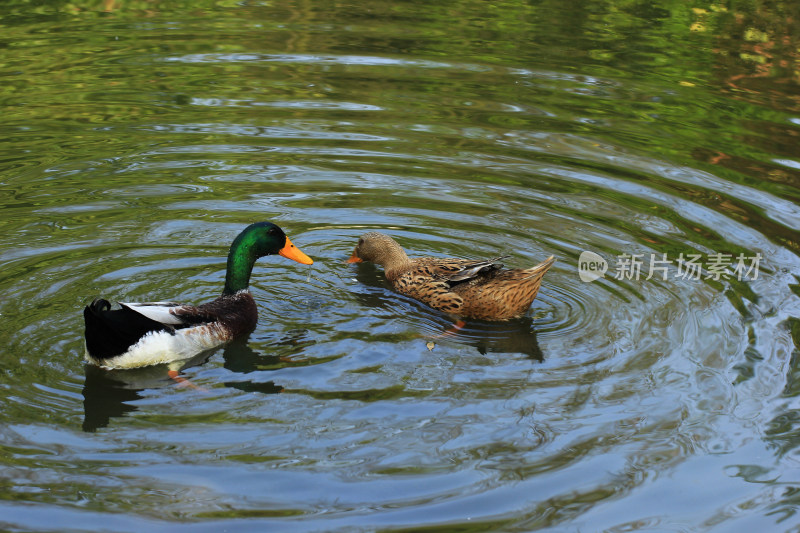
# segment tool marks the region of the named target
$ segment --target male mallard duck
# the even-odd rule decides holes
[[[368,261],[384,267],[386,277],[397,291],[416,299],[436,309],[462,317],[494,321],[501,321],[519,317],[527,310],[537,295],[543,276],[556,260],[553,256],[531,269],[504,269],[500,262],[504,257],[479,261],[450,258],[440,258],[426,257],[410,259],[398,243],[389,236],[376,232],[370,232],[362,235],[348,263]]]
[[[251,273],[256,260],[266,255],[278,254],[303,264],[311,265],[314,261],[297,248],[277,225],[267,222],[259,222],[246,227],[233,241],[228,257],[226,279],[223,292],[216,300],[195,307],[172,302],[138,303],[120,303],[121,309],[111,310],[109,301],[98,298],[84,309],[86,349],[86,360],[105,368],[133,368],[187,359],[204,351],[221,345],[242,334],[250,332],[256,326],[258,315],[256,304],[248,289]]]

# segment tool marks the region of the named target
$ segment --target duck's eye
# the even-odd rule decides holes
[[[360,238],[358,242],[359,247],[360,246],[364,244],[364,239],[362,238]]]
[[[273,235],[277,233],[277,231],[275,227],[273,227],[269,229],[268,234]]]

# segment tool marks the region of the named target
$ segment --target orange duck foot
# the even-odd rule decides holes
[[[194,384],[189,380],[180,376],[178,371],[174,370],[169,370],[168,373],[169,378],[176,382],[179,387],[190,388],[203,392],[208,393],[209,391],[202,387],[198,386]]]

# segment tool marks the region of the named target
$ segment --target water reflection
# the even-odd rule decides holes
[[[140,393],[143,389],[114,376],[107,371],[93,365],[85,365],[85,380],[82,392],[84,399],[84,417],[81,429],[86,432],[92,432],[108,426],[112,418],[122,417],[131,412],[136,411],[138,407],[129,403],[142,398]]]
[[[112,418],[121,417],[139,409],[132,402],[143,398],[142,391],[170,387],[198,387],[189,381],[177,382],[168,375],[169,370],[183,370],[206,363],[220,349],[215,349],[198,355],[188,361],[171,365],[157,365],[133,369],[122,369],[106,370],[93,365],[85,364],[85,380],[83,389],[84,405],[83,430],[89,432],[108,426]],[[240,374],[273,370],[287,365],[287,357],[262,353],[250,348],[249,338],[238,338],[222,349],[223,367],[232,372]],[[247,392],[256,392],[266,394],[275,394],[283,391],[283,387],[271,381],[263,382],[248,380],[232,380],[221,383],[226,387]],[[303,330],[288,333],[270,345],[275,347],[284,346],[301,346],[308,343]]]
[[[275,370],[291,363],[290,355],[302,352],[302,348],[314,343],[307,337],[308,332],[304,330],[294,330],[285,333],[275,340],[270,341],[267,346],[276,348],[275,353],[262,353],[252,349],[248,337],[238,338],[225,346],[222,355],[224,362],[224,368],[236,373],[246,374],[257,371]]]
[[[42,10],[0,15],[15,44],[3,49],[5,124],[0,182],[10,193],[2,220],[0,321],[8,335],[0,384],[3,424],[24,438],[2,440],[9,512],[73,509],[97,522],[97,513],[196,521],[214,517],[217,529],[241,526],[228,518],[282,517],[274,529],[480,528],[537,529],[569,530],[591,522],[595,530],[775,527],[776,520],[796,519],[800,432],[797,324],[785,321],[800,314],[793,272],[798,272],[798,114],[796,82],[796,9],[785,2],[693,9],[677,3],[658,13],[623,5],[513,2],[497,11],[475,2],[434,9],[417,2],[337,9],[337,4],[283,2],[226,4],[188,12],[126,7],[100,19],[89,8],[38,21]],[[418,246],[413,255],[481,256],[496,245],[522,259],[544,251],[563,257],[562,270],[550,274],[528,318],[508,323],[470,323],[454,336],[440,337],[452,319],[390,290],[380,269],[342,267],[309,289],[302,274],[267,265],[254,275],[262,320],[251,338],[225,347],[189,373],[211,394],[177,393],[164,368],[113,373],[87,366],[82,384],[76,313],[89,291],[149,298],[166,293],[194,302],[218,289],[229,227],[267,214],[283,222],[328,260],[350,251],[363,228],[393,228]],[[744,283],[599,281],[583,285],[566,271],[584,249],[612,257],[625,253],[761,253],[769,262],[759,279]],[[306,306],[270,299],[279,291],[310,297]],[[81,414],[86,434],[64,447]],[[92,502],[75,501],[75,483],[85,483]],[[167,27],[172,39],[153,48],[153,37]],[[27,517],[11,528],[42,529]]]
[[[277,355],[260,353],[251,348],[247,338],[240,338],[225,346],[222,355],[224,362],[224,368],[234,373],[247,374],[258,371],[279,368],[284,365],[282,357]],[[225,381],[224,386],[246,392],[256,392],[266,394],[276,394],[284,391],[283,387],[271,381],[262,382],[249,380]],[[278,341],[278,344],[292,344],[294,338],[300,342],[304,332],[298,332],[296,336],[290,336],[290,340]]]
[[[84,418],[82,426],[84,431],[93,432],[101,428],[107,427],[111,419],[124,416],[138,409],[132,402],[143,398],[141,392],[145,390],[158,389],[173,386],[187,386],[186,382],[178,383],[167,374],[170,369],[180,370],[205,363],[214,354],[213,350],[199,354],[190,360],[169,365],[156,365],[132,369],[119,369],[107,370],[91,364],[84,364],[85,380],[82,392],[84,399]]]
[[[454,336],[458,341],[473,346],[483,355],[491,353],[499,354],[504,353],[510,354],[517,353],[526,355],[529,359],[539,362],[544,362],[544,355],[539,345],[535,328],[535,320],[529,316],[525,316],[518,319],[501,323],[496,323],[476,321],[470,322]]]

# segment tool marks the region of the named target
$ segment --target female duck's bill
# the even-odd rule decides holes
[[[108,368],[133,368],[188,359],[202,352],[219,346],[254,329],[258,318],[258,310],[249,289],[249,281],[255,261],[260,257],[277,254],[302,264],[313,265],[313,260],[295,246],[278,226],[269,222],[260,222],[248,226],[234,239],[228,255],[225,286],[221,295],[213,301],[196,306],[167,302],[135,303],[121,303],[121,308],[112,310],[109,301],[99,298],[84,309],[86,348],[86,361]]]

